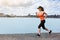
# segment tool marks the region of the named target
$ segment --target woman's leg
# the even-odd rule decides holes
[[[41,29],[38,28],[38,33],[40,36]]]
[[[50,35],[52,31],[53,30],[49,30],[49,29],[45,27],[44,29],[49,32]]]
[[[52,31],[45,27],[45,21],[43,21],[42,24],[42,28],[47,31],[49,32],[49,35]]]
[[[40,27],[41,29],[41,22],[38,27],[38,36],[40,36],[41,31]]]
[[[47,28],[46,28],[44,24],[43,23],[42,27],[43,29],[49,32],[51,31]]]

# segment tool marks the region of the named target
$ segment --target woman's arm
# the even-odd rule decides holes
[[[36,17],[38,17],[38,13],[36,11]]]
[[[47,18],[48,15],[46,15],[48,14],[44,12],[45,19],[46,18]]]

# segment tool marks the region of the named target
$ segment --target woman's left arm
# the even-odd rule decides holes
[[[47,18],[48,15],[46,15],[48,14],[44,12],[45,19],[46,18]]]

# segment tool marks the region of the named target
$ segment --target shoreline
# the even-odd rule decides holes
[[[20,16],[14,17],[16,16],[13,16],[9,17],[0,17],[1,18],[38,18],[40,17],[36,17],[24,16]],[[60,17],[46,17],[49,18],[60,18]]]

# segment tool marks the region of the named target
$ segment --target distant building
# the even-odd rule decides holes
[[[28,16],[31,16],[29,13]]]
[[[0,17],[2,17],[6,15],[4,13],[0,13]]]
[[[17,15],[11,14],[9,15],[11,16],[15,16]]]

